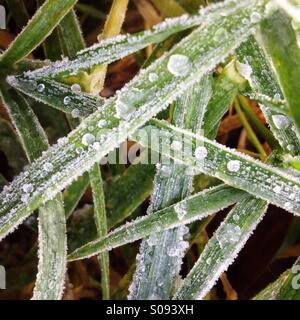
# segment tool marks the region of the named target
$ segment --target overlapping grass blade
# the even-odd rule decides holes
[[[263,18],[264,7],[253,1],[242,1],[237,5],[238,9],[233,13],[227,16],[221,16],[202,28],[196,30],[183,40],[173,49],[141,73],[114,97],[107,100],[103,107],[91,116],[84,120],[82,124],[67,137],[51,148],[31,165],[27,171],[17,177],[0,195],[1,210],[0,217],[0,237],[2,238],[24,220],[33,210],[53,197],[80,175],[91,168],[95,163],[125,140],[128,136],[158,113],[185,90],[226,57],[243,41],[253,32],[253,28],[259,21],[253,21],[249,19],[252,12],[260,12]],[[182,73],[178,76],[174,76],[168,68],[170,57],[176,54],[186,56],[188,62],[187,66],[188,74]],[[33,184],[33,189],[27,203],[21,201],[23,184]],[[47,162],[51,162],[54,170],[44,179],[43,165]],[[211,37],[221,26],[228,36]],[[153,82],[149,82],[149,75],[153,73],[157,76]],[[103,128],[99,128],[99,120],[106,120],[106,124]]]
[[[46,300],[61,299],[63,293],[66,268],[66,228],[64,207],[61,195],[60,193],[53,200],[49,201],[39,209],[39,259],[37,279],[34,291],[33,299]],[[48,143],[46,135],[26,100],[18,93],[14,89],[8,90],[6,86],[1,86],[1,94],[7,110],[18,133],[28,160],[32,161],[48,148]],[[31,183],[23,186],[24,193],[22,200],[26,203],[28,194],[32,188]],[[51,163],[45,163],[44,168],[45,172],[51,172],[52,168]],[[32,141],[36,142],[33,145]]]
[[[203,299],[220,276],[228,267],[232,263],[239,252],[243,247],[257,225],[262,218],[268,206],[266,202],[262,200],[258,200],[251,196],[249,196],[238,203],[235,207],[229,214],[225,220],[217,230],[209,241],[199,259],[196,263],[175,294],[174,299],[184,300],[199,299]]]
[[[159,231],[165,230],[188,224],[196,220],[202,219],[228,206],[233,204],[242,198],[248,196],[244,192],[225,185],[221,185],[216,187],[211,188],[189,197],[179,202],[161,210],[152,213],[122,226],[111,232],[105,237],[89,243],[73,252],[69,256],[69,260],[78,260],[92,256],[104,251],[112,249],[140,239]],[[182,205],[186,206],[186,213],[183,217],[178,213],[178,209]]]
[[[28,24],[4,53],[0,57],[0,64],[6,66],[10,66],[24,58],[40,44],[42,43],[45,38],[49,35],[60,21],[68,12],[76,2],[78,0],[47,0],[38,10],[34,16],[29,22]]]
[[[261,198],[298,215],[300,214],[300,203],[297,199],[300,191],[300,181],[298,177],[292,176],[285,171],[270,165],[263,163],[248,156],[231,149],[198,135],[192,134],[191,132],[174,127],[163,121],[151,120],[148,124],[134,134],[133,138],[144,146],[151,148],[156,152],[160,152],[165,156],[169,157],[180,163],[194,167],[198,171],[217,178],[234,187],[244,190],[257,197]],[[146,137],[151,136],[151,132],[165,139],[175,140],[182,139],[186,149],[179,153],[174,153],[169,148],[165,148],[156,144],[149,144]],[[199,146],[205,149],[203,158],[197,159],[195,152]]]

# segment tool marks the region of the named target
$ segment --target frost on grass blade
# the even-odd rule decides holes
[[[255,24],[247,19],[253,11],[264,11],[262,6],[256,5],[257,1],[241,1],[236,12],[225,16],[220,16],[206,25],[203,29],[197,29],[184,39],[174,48],[142,72],[112,98],[107,100],[101,109],[84,120],[79,127],[48,150],[25,171],[15,178],[13,182],[5,188],[0,195],[0,239],[10,232],[19,224],[34,210],[49,199],[53,199],[56,194],[89,169],[104,156],[126,140],[127,136],[131,134],[153,117],[206,73],[214,68],[216,64],[223,60],[245,40],[253,32]],[[188,56],[193,67],[192,67],[189,74],[183,77],[175,77],[166,69],[170,57],[176,53]],[[22,188],[26,183],[31,183],[34,189],[26,201],[22,202]],[[86,146],[82,143],[82,137],[88,133],[93,135],[97,141],[96,149],[94,144]],[[226,37],[221,37],[217,41],[210,36],[221,27],[228,31]],[[53,171],[46,174],[41,168],[50,160],[53,166]],[[99,130],[97,123],[105,118],[107,125],[103,130]],[[149,74],[155,72],[158,76],[156,82],[149,82]],[[245,23],[241,24],[241,21],[246,19]]]
[[[299,80],[300,68],[300,53],[296,38],[296,34],[292,26],[289,18],[280,10],[278,10],[261,22],[261,36],[262,44],[268,55],[271,61],[279,81],[280,86],[296,125],[299,134],[300,126],[300,108],[299,110],[300,98],[298,92],[300,92],[300,84]]]
[[[47,78],[38,80],[32,79],[27,79],[22,76],[11,76],[7,78],[7,82],[12,86],[34,99],[66,113],[70,113],[73,118],[85,117],[96,111],[98,109],[104,104],[104,99],[81,92],[76,85],[69,86]]]
[[[279,86],[272,69],[264,53],[252,36],[237,50],[238,57],[242,62],[251,66],[252,72],[249,82],[253,90],[258,93],[273,98],[273,100],[279,100],[283,98],[282,93]],[[300,152],[300,144],[296,134],[293,120],[282,113],[280,109],[271,108],[267,99],[266,101],[259,101],[262,103],[261,108],[270,126],[273,133],[280,143],[281,146],[285,152],[294,155],[298,155]],[[254,96],[253,98],[258,98]]]
[[[248,195],[244,192],[225,185],[221,185],[203,191],[161,210],[150,213],[150,214],[126,224],[114,230],[104,237],[88,243],[82,247],[77,249],[68,256],[69,260],[77,260],[86,258],[97,254],[138,240],[151,234],[155,234],[146,240],[151,245],[159,244],[155,240],[155,236],[157,232],[182,226],[204,218],[214,213],[231,205]],[[184,207],[186,212],[181,218],[178,214],[178,207]]]
[[[48,67],[35,71],[26,73],[28,78],[53,77],[62,77],[76,74],[81,70],[86,70],[96,65],[104,64],[108,64],[146,47],[151,44],[161,42],[171,35],[179,32],[202,24],[206,25],[221,16],[230,16],[236,12],[248,8],[250,3],[256,6],[259,1],[252,0],[248,2],[244,0],[240,1],[232,0],[228,0],[219,4],[213,4],[205,9],[201,9],[199,14],[194,16],[184,15],[180,17],[166,20],[160,24],[154,26],[153,30],[147,31],[133,35],[121,35],[104,41],[89,48],[85,49],[78,53],[77,57],[73,60],[65,60],[57,62]],[[244,15],[245,26],[256,25],[260,21],[249,21],[251,13]],[[255,12],[262,13],[259,7]],[[226,32],[226,28],[222,29],[222,26],[219,27]]]
[[[199,135],[195,135],[188,131],[174,127],[163,121],[151,120],[141,131],[137,131],[132,137],[141,144],[161,153],[165,156],[169,157],[180,163],[192,166],[198,171],[217,178],[232,186],[246,191],[253,195],[270,202],[295,214],[300,216],[300,202],[299,198],[300,192],[300,181],[298,177],[292,176],[288,173],[273,166],[263,163],[248,156],[226,147]],[[183,136],[186,147],[185,151],[181,154],[172,153],[168,150],[156,144],[151,144],[142,137],[146,136],[145,132],[150,136],[152,130],[157,134],[163,137],[167,136],[171,139],[177,139]],[[204,160],[198,161],[194,153],[198,146],[207,148],[207,155]],[[280,193],[277,192],[280,187]]]
[[[184,254],[189,244],[183,238],[188,229],[184,227],[156,233],[145,239],[141,245],[137,267],[133,281],[130,287],[129,299],[170,299],[174,286],[175,279],[179,274]],[[190,194],[192,185],[193,177],[186,174],[186,167],[182,165],[170,164],[172,165],[159,165],[154,182],[154,190],[148,212],[156,211],[184,198]],[[174,106],[174,112],[172,122],[179,127],[188,128],[194,131],[201,131],[203,120],[207,105],[211,97],[212,89],[211,74],[203,76],[205,77],[188,89],[186,93],[175,101]],[[179,58],[177,54],[173,60],[169,60],[173,67],[179,63],[181,72],[183,72],[190,67],[187,60],[180,57],[178,61],[173,61]],[[182,147],[181,140],[173,140],[170,147],[176,152],[180,152]],[[186,213],[186,209],[184,205],[175,207],[179,218],[183,219]]]
[[[237,204],[211,238],[205,248],[200,257],[175,294],[174,299],[184,300],[199,299],[203,299],[223,272],[227,270],[228,266],[232,263],[260,221],[263,217],[268,205],[265,201],[257,199],[251,196],[249,196]]]
[[[33,299],[46,300],[61,299],[63,293],[66,267],[66,228],[64,207],[61,195],[59,193],[55,199],[50,201],[39,209],[39,256],[38,273],[34,291]],[[33,161],[37,157],[41,155],[43,151],[48,148],[48,143],[46,135],[27,101],[23,97],[22,95],[13,89],[7,90],[6,86],[1,86],[1,93],[6,108],[17,131],[29,161]],[[22,193],[21,200],[26,203],[34,188],[31,183],[27,183],[22,188]],[[51,162],[46,162],[41,169],[47,174],[53,170],[53,166]]]
[[[9,66],[25,57],[39,45],[47,37],[60,21],[68,12],[77,1],[78,0],[47,0],[38,10],[34,16],[29,22],[28,24],[18,36],[11,44],[7,50],[0,56],[0,64],[8,65]]]

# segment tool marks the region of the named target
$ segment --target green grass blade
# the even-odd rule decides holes
[[[239,61],[251,67],[252,71],[250,81],[251,86],[254,91],[271,97],[277,97],[282,98],[282,94],[280,88],[269,63],[266,58],[266,56],[253,37],[250,37],[248,41],[241,45],[241,47],[236,51],[239,57]],[[290,124],[289,126],[283,128],[275,124],[274,121],[279,114],[282,118],[284,115],[278,110],[271,109],[268,101],[264,101],[261,107],[264,114],[270,126],[272,131],[279,142],[284,151],[293,155],[298,155],[300,151],[300,144],[293,127],[292,119],[288,120]]]
[[[256,300],[300,300],[299,280],[300,262],[299,257],[293,267],[282,274],[276,281],[272,283],[252,299]]]
[[[133,138],[143,145],[152,149],[157,152],[161,152],[164,156],[169,157],[180,163],[193,167],[198,171],[217,178],[230,185],[248,192],[253,195],[268,201],[297,215],[300,215],[300,202],[298,201],[299,185],[300,181],[298,177],[292,176],[288,173],[273,166],[263,163],[248,156],[231,149],[198,135],[192,134],[191,132],[174,127],[162,121],[152,120],[142,129],[134,134]],[[145,138],[147,133],[149,137],[152,130],[161,137],[168,137],[171,141],[179,139],[183,136],[183,141],[185,148],[182,153],[175,153],[171,151],[163,146],[156,144],[149,145]],[[194,153],[198,146],[202,146],[206,149],[207,155],[202,159],[197,159]]]
[[[89,173],[90,180],[93,194],[94,206],[94,216],[97,232],[97,237],[100,238],[106,235],[108,230],[107,229],[107,220],[106,215],[104,195],[103,188],[103,183],[101,175],[101,171],[99,166],[97,163]],[[100,261],[101,269],[101,273],[102,291],[103,299],[105,300],[109,299],[110,294],[109,281],[109,256],[108,252],[103,252],[97,257]]]
[[[276,72],[282,91],[295,122],[298,130],[300,129],[300,108],[299,110],[300,98],[298,92],[300,92],[300,84],[298,80],[300,72],[300,53],[295,32],[293,29],[289,19],[282,11],[276,11],[262,22],[261,27],[262,43],[271,60]]]
[[[37,71],[29,72],[28,76],[32,78],[45,77],[66,77],[74,74],[81,70],[86,70],[96,65],[103,64],[108,64],[155,43],[161,42],[173,34],[202,24],[203,26],[212,21],[226,15],[230,16],[239,10],[249,6],[244,0],[238,3],[234,0],[228,0],[220,4],[215,4],[201,10],[199,14],[194,16],[184,16],[177,18],[169,19],[156,26],[152,30],[132,35],[123,35],[103,41],[78,53],[77,57],[73,60],[63,60],[43,69]],[[250,27],[258,23],[259,21],[252,22],[248,20],[244,25]],[[249,19],[250,13],[245,10],[244,18]],[[243,25],[239,25],[242,29],[247,30]],[[257,1],[251,0],[255,6]],[[263,8],[255,8],[259,12]],[[244,35],[248,35],[250,30]],[[226,34],[226,25],[224,31]],[[244,36],[240,41],[246,38]]]
[[[66,228],[64,207],[61,195],[59,193],[55,199],[48,202],[39,209],[39,256],[38,273],[34,292],[33,299],[46,300],[61,299],[63,293],[66,268],[66,257],[67,253],[66,246]],[[42,154],[42,152],[48,148],[48,144],[47,137],[32,110],[26,100],[19,93],[1,86],[1,94],[7,109],[17,131],[29,161],[34,161],[34,159]],[[29,184],[24,186],[24,196],[22,197],[26,197],[33,187]],[[51,163],[45,163],[45,171],[51,171],[52,167]],[[23,202],[28,200],[23,198]]]
[[[130,290],[129,299],[170,299],[174,285],[174,281],[179,274],[184,254],[187,244],[183,239],[186,229],[182,227],[153,235],[148,239],[145,239],[141,245],[140,249],[139,258],[137,262],[137,269]],[[169,165],[164,165],[158,168],[154,183],[154,191],[152,195],[149,212],[156,211],[168,206],[179,200],[184,198],[190,194],[193,180],[192,175],[187,175],[185,166],[173,164]],[[204,116],[212,91],[211,75],[209,74],[189,88],[185,94],[174,102],[174,112],[172,122],[177,126],[191,129],[195,132],[201,130]],[[151,241],[157,244],[151,245]],[[176,254],[169,253],[175,252]]]
[[[264,215],[268,205],[265,201],[249,196],[247,198],[239,202],[229,214],[225,220],[217,230],[209,241],[200,257],[175,294],[174,299],[182,300],[203,299],[220,276],[234,260],[237,255],[243,247],[257,225]]]
[[[56,194],[89,169],[104,156],[122,143],[126,138],[159,112],[194,83],[201,79],[204,74],[213,69],[215,65],[226,57],[244,40],[249,36],[255,23],[247,19],[247,24],[245,20],[253,12],[263,11],[262,6],[256,5],[256,1],[239,2],[238,11],[226,16],[221,16],[202,28],[196,30],[180,42],[180,46],[176,46],[167,54],[162,57],[135,78],[123,89],[117,93],[115,97],[108,99],[102,108],[83,121],[81,125],[67,137],[51,148],[31,165],[27,171],[17,177],[0,196],[1,209],[0,214],[0,238],[2,238],[39,206],[55,196]],[[189,74],[183,73],[176,77],[168,69],[169,59],[176,54],[181,54],[188,58]],[[27,183],[33,184],[34,189],[26,203],[21,202],[22,192],[22,186]],[[226,40],[223,36],[217,39],[211,37],[221,26],[227,33]],[[50,161],[53,166],[53,171],[45,176],[43,165]],[[157,76],[153,82],[149,82],[149,75],[155,73]],[[99,120],[106,120],[106,125],[99,129]],[[95,138],[98,143],[92,143]]]
[[[299,0],[275,0],[278,5],[284,10],[285,10],[287,14],[291,16],[293,19],[299,23],[300,21],[300,11],[299,4],[300,6]]]
[[[149,235],[163,230],[172,229],[176,227],[188,224],[194,221],[202,219],[234,203],[247,195],[246,193],[224,185],[220,185],[191,196],[177,203],[158,211],[153,212],[146,216],[139,218],[112,231],[105,237],[91,242],[76,250],[69,255],[69,260],[74,260],[83,259],[128,243],[136,241]],[[183,217],[177,213],[181,205],[186,205],[186,213]]]
[[[0,57],[0,64],[6,66],[10,66],[25,57],[39,45],[53,30],[60,21],[68,12],[76,2],[76,0],[47,0],[44,5],[40,7],[34,16],[30,21],[26,27],[9,47]]]

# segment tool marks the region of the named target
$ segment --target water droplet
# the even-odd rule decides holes
[[[93,149],[97,151],[100,150],[101,146],[99,142],[94,142],[92,148],[93,146]]]
[[[191,64],[189,59],[187,56],[179,54],[175,54],[171,56],[168,62],[167,69],[168,67],[169,72],[175,76],[186,76],[189,72],[191,68]]]
[[[79,148],[76,148],[76,153],[78,154],[82,154],[83,153],[83,149],[81,147],[77,147]]]
[[[218,42],[222,40],[227,37],[227,33],[226,29],[222,28],[219,28],[215,33],[213,37],[213,40],[216,42]]]
[[[158,78],[157,74],[153,73],[150,73],[149,76],[149,81],[152,83],[158,80]]]
[[[279,186],[275,186],[273,190],[275,193],[280,194],[281,190],[281,187]]]
[[[74,118],[78,118],[79,116],[79,110],[77,109],[73,109],[71,113],[71,116]]]
[[[34,189],[32,184],[25,184],[22,189],[24,189],[22,190],[26,193],[31,193],[33,190]]]
[[[240,161],[236,160],[232,160],[230,161],[229,161],[227,165],[227,169],[231,172],[238,172],[240,169]]]
[[[195,151],[195,156],[197,160],[201,160],[205,159],[208,153],[207,149],[203,146],[199,146],[201,147],[197,147]]]
[[[44,164],[43,169],[48,172],[51,172],[53,169],[53,165],[50,163],[48,162]]]
[[[249,81],[251,79],[252,71],[253,73],[251,66],[247,64],[242,63],[238,61],[236,61],[236,66],[237,70],[242,77]]]
[[[217,234],[217,239],[221,248],[223,248],[232,243],[238,242],[241,235],[241,231],[240,227],[234,224],[228,223],[224,226],[223,225],[223,230]]]
[[[85,134],[82,138],[82,143],[86,146],[88,146],[95,142],[95,138],[94,135],[87,133],[89,134]]]
[[[41,93],[45,90],[45,85],[43,84],[39,84],[37,87],[37,91]]]
[[[74,84],[71,86],[71,90],[74,92],[81,92],[81,90],[82,90],[80,85],[75,83],[76,84]]]
[[[71,98],[68,96],[66,96],[63,101],[64,104],[67,105],[71,102]]]
[[[290,122],[289,118],[283,115],[277,114],[279,115],[273,115],[272,118],[273,122],[277,129],[283,130],[288,128],[290,126]]]
[[[254,23],[258,23],[261,19],[261,14],[258,12],[254,12],[252,13],[250,19],[251,17],[251,22]]]
[[[98,127],[101,128],[105,127],[107,125],[107,121],[103,119],[101,120],[99,120],[97,124]]]
[[[277,92],[274,96],[274,100],[278,101],[281,100],[281,95],[278,93]]]
[[[292,210],[293,208],[293,206],[291,202],[286,202],[284,205],[284,207],[288,210]]]

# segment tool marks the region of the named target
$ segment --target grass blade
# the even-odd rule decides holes
[[[228,267],[232,263],[239,252],[243,247],[257,225],[264,215],[268,205],[265,201],[249,196],[247,198],[239,202],[227,217],[209,241],[199,259],[191,271],[180,286],[173,299],[183,300],[203,299],[219,277]]]
[[[198,171],[217,178],[230,185],[248,192],[253,195],[263,199],[298,215],[300,214],[300,203],[298,200],[300,178],[292,176],[285,171],[263,163],[248,156],[231,149],[198,135],[192,134],[191,132],[174,127],[162,121],[152,120],[149,123],[132,136],[133,138],[143,145],[152,149],[157,152],[161,152],[164,156],[169,157],[180,163],[193,167]],[[155,144],[150,145],[145,137],[151,135],[151,131],[164,138],[168,137],[171,141],[183,138],[183,143],[186,149],[179,153],[175,153],[163,146]],[[200,160],[195,157],[195,149],[200,146],[204,147],[206,156]]]
[[[139,218],[112,231],[107,236],[89,243],[71,253],[68,260],[76,260],[83,259],[128,243],[136,241],[158,231],[165,230],[188,224],[196,220],[202,219],[234,203],[247,195],[243,192],[224,185],[220,185],[191,196],[177,203],[158,211],[153,212],[146,216]],[[183,204],[186,206],[186,213],[184,217],[178,216],[178,207]]]
[[[0,57],[0,64],[6,66],[10,66],[24,58],[40,44],[42,43],[45,38],[49,35],[60,21],[63,18],[76,2],[76,0],[47,0],[38,10],[34,16],[30,21],[26,27],[9,47]],[[47,19],[50,15],[51,19]]]
[[[39,209],[39,256],[38,273],[33,298],[39,300],[46,300],[61,299],[63,293],[66,268],[66,257],[67,253],[66,246],[66,227],[64,207],[61,195],[59,193],[54,200],[49,201]],[[13,90],[8,91],[5,87],[1,86],[1,94],[5,103],[6,108],[16,128],[29,161],[33,161],[37,157],[41,155],[48,147],[47,137],[26,100],[18,93]],[[27,193],[31,192],[32,185],[29,184],[24,186],[24,190],[23,201],[26,202]],[[52,163],[45,163],[45,171],[52,171]],[[35,141],[34,145],[31,141]]]

